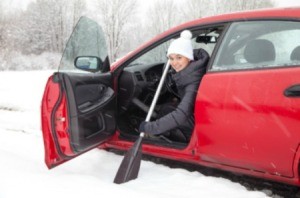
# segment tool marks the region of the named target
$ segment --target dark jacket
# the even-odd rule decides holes
[[[201,48],[196,51],[194,50],[195,61],[190,62],[190,64],[184,69],[172,75],[177,87],[178,93],[181,99],[176,109],[164,116],[154,121],[145,123],[144,128],[144,132],[151,134],[160,134],[171,130],[177,128],[181,129],[185,133],[189,133],[185,135],[190,136],[194,127],[194,108],[195,100],[200,82],[202,78],[206,71],[206,66],[208,62],[209,56],[207,52]]]

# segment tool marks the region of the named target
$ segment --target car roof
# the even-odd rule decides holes
[[[263,9],[255,10],[243,11],[235,12],[224,14],[212,16],[200,18],[192,21],[187,22],[182,25],[175,27],[181,29],[183,25],[184,26],[190,27],[190,26],[202,24],[207,23],[225,22],[240,21],[254,20],[267,19],[289,19],[300,20],[300,7],[290,7],[286,8],[275,8]]]

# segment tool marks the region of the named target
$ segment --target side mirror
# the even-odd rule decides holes
[[[75,67],[81,70],[92,72],[95,72],[100,71],[103,66],[103,62],[102,61],[99,57],[93,56],[78,56],[80,57],[76,57],[74,63]]]
[[[203,36],[199,36],[196,38],[196,42],[199,43],[206,43],[204,44],[212,43],[216,43],[217,41],[217,37],[215,36],[209,36],[205,35]]]

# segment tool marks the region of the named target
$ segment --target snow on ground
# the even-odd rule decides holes
[[[114,197],[121,197],[142,198],[146,197],[167,198],[197,197],[206,198],[220,197],[237,198],[259,198],[266,197],[265,193],[250,191],[238,183],[234,183],[227,179],[205,176],[198,172],[192,172],[182,169],[172,169],[168,167],[150,162],[143,161],[141,167],[138,179],[121,185],[114,184],[113,180],[117,170],[123,157],[108,152],[95,149],[69,162],[49,171],[44,163],[44,151],[42,135],[40,128],[40,103],[47,78],[54,71],[26,71],[22,72],[0,72],[0,154],[1,158],[0,163],[0,198],[39,197],[47,198],[60,197],[101,197],[105,196]]]

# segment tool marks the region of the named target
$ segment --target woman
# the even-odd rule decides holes
[[[185,30],[181,33],[180,38],[174,40],[170,45],[167,53],[172,69],[176,71],[172,75],[172,77],[175,82],[180,98],[179,104],[171,111],[157,120],[149,122],[143,122],[140,124],[139,131],[154,135],[159,134],[163,134],[172,140],[184,142],[188,142],[191,136],[194,126],[194,104],[199,84],[206,71],[206,67],[209,57],[208,53],[204,50],[200,49],[194,54],[192,46],[192,32]]]

